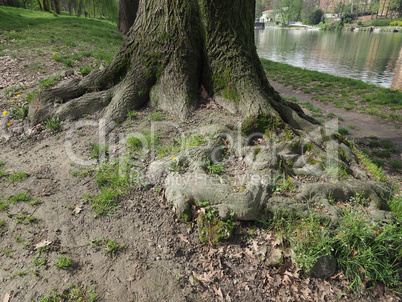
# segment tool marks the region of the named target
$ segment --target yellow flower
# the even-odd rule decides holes
[[[19,94],[15,97],[20,97],[22,95]]]
[[[55,55],[55,53],[52,54]]]
[[[175,156],[174,158],[172,158],[173,161],[177,159]]]
[[[7,115],[7,111],[4,111],[3,114],[4,116]]]
[[[11,100],[11,103],[15,102],[14,101],[14,100],[15,99]]]
[[[10,127],[12,124],[10,123],[6,124]]]

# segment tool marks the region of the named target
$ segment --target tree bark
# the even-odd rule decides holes
[[[77,7],[76,12],[77,10],[77,14],[75,14],[79,17],[81,16],[82,12],[82,1],[84,0],[78,0]]]
[[[60,14],[60,0],[52,0],[55,12],[57,13],[55,14]]]
[[[123,34],[125,35],[129,30],[133,24],[135,20],[137,14],[139,2],[139,0],[120,0],[119,3],[119,14],[117,24],[118,22],[118,32]]]
[[[106,107],[104,117],[111,128],[116,120],[121,121],[125,118],[127,111],[141,107],[147,103],[165,110],[173,112],[185,117],[195,108],[198,92],[202,84],[215,101],[234,113],[240,113],[246,116],[263,114],[272,116],[287,123],[292,127],[300,129],[309,127],[311,123],[298,106],[284,102],[269,84],[257,54],[254,39],[254,15],[255,1],[243,0],[184,0],[180,1],[156,0],[140,0],[136,19],[127,36],[127,40],[111,64],[103,70],[94,71],[79,82],[73,81],[66,85],[44,91],[30,104],[30,118],[33,124],[53,116],[61,118],[79,118],[83,113],[92,114],[103,106]],[[86,104],[92,94],[95,102],[99,102],[102,106],[80,106],[81,101]],[[53,106],[55,102],[64,104],[58,107]]]
[[[43,0],[43,10],[46,11],[50,11],[50,5],[49,0]]]

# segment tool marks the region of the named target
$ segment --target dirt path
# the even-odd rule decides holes
[[[312,100],[311,95],[303,93],[302,91],[294,90],[290,87],[271,80],[270,81],[271,85],[284,97],[295,97],[300,102],[310,102],[316,107],[320,108],[325,115],[333,113],[344,120],[339,121],[339,126],[347,128],[350,125],[355,125],[354,129],[349,128],[350,134],[349,136],[358,139],[367,138],[371,136],[375,136],[381,139],[389,139],[400,148],[402,148],[402,129],[396,129],[394,123],[375,116],[335,107],[332,103],[324,104],[318,101]]]

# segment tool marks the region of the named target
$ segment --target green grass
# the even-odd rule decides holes
[[[157,112],[154,113],[149,116],[149,119],[152,121],[160,121],[165,119],[163,115],[161,113]]]
[[[39,80],[39,86],[43,89],[49,88],[49,87],[53,86],[60,81],[61,77],[60,75],[55,75]]]
[[[124,248],[124,244],[119,244],[115,241],[110,239],[106,242],[105,243],[105,248],[104,253],[109,256],[112,257],[116,257]]]
[[[28,214],[27,212],[23,211],[22,211],[18,214],[17,214],[14,220],[17,224],[21,224],[26,225],[33,223],[38,223],[39,221],[39,219],[38,218]]]
[[[71,257],[60,256],[53,265],[60,269],[65,269],[71,267],[73,263],[71,259]]]
[[[28,176],[25,172],[19,171],[20,172],[16,172],[9,175],[8,179],[9,183],[20,182],[26,179]]]
[[[54,290],[48,295],[39,298],[36,302],[61,302],[59,301],[68,302],[94,302],[99,301],[98,297],[93,288],[89,288],[85,285],[70,285],[70,287],[60,292]]]
[[[286,64],[270,61],[262,58],[260,59],[268,77],[279,82],[285,79],[287,84],[299,89],[303,88],[305,92],[313,95],[313,99],[325,103],[332,102],[335,106],[349,110],[356,110],[396,121],[402,121],[402,115],[394,111],[402,109],[402,91],[384,88],[362,82],[363,81],[342,77],[335,76],[320,72],[307,70]]]
[[[182,135],[178,138],[170,142],[157,146],[156,154],[158,158],[162,158],[167,156],[176,154],[182,151],[190,148],[199,146],[207,143],[208,139],[209,138],[201,135],[193,134],[187,135]]]
[[[125,162],[113,162],[112,161],[101,164],[95,174],[95,180],[100,190],[99,194],[93,196],[85,195],[83,201],[87,201],[91,204],[95,214],[102,215],[109,215],[115,212],[119,205],[119,200],[128,192],[136,187],[137,183],[134,174],[136,173],[130,171],[131,166]]]
[[[387,182],[388,180],[387,176],[386,175],[380,167],[379,167],[374,163],[373,162],[368,155],[358,148],[356,146],[352,145],[352,149],[365,169],[373,179],[378,181]]]
[[[350,131],[348,129],[343,127],[339,127],[338,129],[338,133],[342,135],[346,135],[350,134]]]
[[[46,129],[53,133],[59,132],[61,129],[61,121],[57,118],[52,118],[45,121],[44,120],[44,125],[45,129]]]
[[[89,144],[92,150],[91,151],[90,157],[94,159],[97,159],[101,157],[101,156],[105,156],[108,155],[109,146],[107,144],[105,145],[98,144],[91,142],[89,142]]]
[[[13,50],[10,50],[8,46],[0,44],[0,48],[0,53],[7,54],[12,51],[15,56],[24,55],[24,50],[34,51],[34,56],[43,56],[51,60],[53,56],[58,56],[57,62],[66,67],[79,66],[83,57],[91,57],[95,60],[97,67],[101,64],[105,65],[111,62],[114,56],[118,51],[123,42],[123,36],[117,33],[117,27],[115,23],[107,21],[90,18],[71,16],[66,12],[62,12],[57,16],[47,12],[2,6],[0,9],[0,26],[1,36],[9,41],[13,40]],[[1,52],[4,48],[8,51]]]
[[[8,199],[9,203],[26,202],[30,201],[32,198],[28,191],[24,191],[26,192],[20,192],[14,195],[9,196]]]
[[[384,225],[371,222],[357,210],[362,204],[351,202],[348,210],[344,210],[339,225],[335,228],[331,228],[327,225],[321,223],[317,216],[311,214],[308,218],[284,217],[278,213],[271,220],[262,222],[271,229],[286,242],[290,245],[294,253],[292,257],[307,275],[320,256],[333,256],[337,259],[338,269],[342,269],[349,281],[349,287],[357,293],[366,288],[373,288],[376,283],[380,282],[396,290],[402,285],[399,275],[402,262],[402,251],[400,247],[402,234],[401,221],[390,222]]]

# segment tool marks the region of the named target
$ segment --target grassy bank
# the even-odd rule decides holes
[[[287,86],[291,86],[304,92],[312,95],[312,99],[325,103],[332,103],[337,107],[370,114],[394,121],[402,122],[402,118],[400,111],[402,108],[402,91],[394,90],[380,87],[358,80],[342,77],[335,76],[320,72],[307,70],[286,64],[270,61],[265,59],[261,59],[264,68],[268,77]]]
[[[19,8],[7,7],[0,7],[0,31],[1,35],[0,44],[0,56],[9,55],[15,58],[24,58],[28,57],[33,58],[39,57],[45,59],[49,59],[63,64],[67,67],[79,67],[82,63],[83,59],[90,57],[95,59],[96,65],[104,64],[108,64],[121,46],[123,39],[122,35],[118,34],[116,24],[106,21],[73,16],[69,16],[67,12],[63,12],[59,15],[48,12],[29,10]],[[22,68],[35,68],[40,70],[42,66],[22,66]]]

